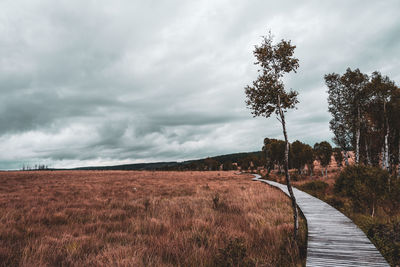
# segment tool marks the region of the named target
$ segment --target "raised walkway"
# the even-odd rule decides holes
[[[347,217],[337,210],[328,204],[300,190],[293,188],[293,191],[296,198],[298,207],[301,209],[307,221],[308,231],[308,238],[306,266],[390,266],[383,257],[362,231]],[[288,195],[287,186],[276,182],[262,179],[258,174],[253,180],[263,182],[280,189]]]

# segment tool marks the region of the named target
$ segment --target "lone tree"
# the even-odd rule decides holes
[[[284,167],[287,187],[292,201],[293,214],[294,218],[294,237],[297,238],[298,226],[298,213],[296,201],[291,185],[289,171],[289,145],[286,128],[285,113],[288,109],[293,109],[298,102],[297,98],[298,92],[291,90],[286,92],[282,79],[285,74],[296,70],[299,66],[298,59],[294,57],[294,50],[296,46],[291,45],[291,41],[282,40],[277,44],[273,44],[273,38],[270,32],[269,35],[263,37],[261,45],[255,47],[253,53],[256,59],[255,65],[259,65],[258,76],[251,86],[245,86],[245,92],[247,97],[246,102],[247,106],[251,109],[254,116],[262,116],[268,118],[275,112],[278,120],[281,124],[286,145],[285,148],[285,162]]]

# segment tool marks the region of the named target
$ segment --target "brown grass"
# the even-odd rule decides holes
[[[42,171],[38,172],[0,172],[0,266],[102,266],[106,265],[121,266],[216,266],[228,265],[253,266],[293,266],[301,264],[298,247],[291,241],[292,223],[290,203],[284,194],[274,189],[251,180],[249,175],[236,175],[231,172],[145,172],[111,171]]]

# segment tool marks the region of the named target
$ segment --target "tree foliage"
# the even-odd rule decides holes
[[[245,92],[247,97],[246,104],[251,109],[254,116],[263,116],[267,118],[271,116],[275,112],[278,116],[280,109],[284,110],[294,108],[298,102],[297,97],[298,93],[292,90],[286,92],[282,79],[285,73],[296,72],[296,70],[299,66],[298,59],[294,57],[294,52],[295,46],[291,45],[290,41],[283,40],[279,43],[274,45],[272,37],[270,33],[268,36],[264,36],[261,45],[256,45],[253,53],[257,61],[253,64],[260,66],[258,70],[259,74],[252,86],[245,86]]]
[[[283,167],[285,158],[285,141],[280,140],[276,139],[265,138],[264,141],[264,145],[262,149],[263,152],[265,153],[266,165],[268,172],[269,173],[275,166],[276,164],[280,169]]]
[[[321,166],[325,168],[325,175],[327,178],[327,168],[331,160],[331,158],[333,150],[331,146],[328,142],[324,141],[323,142],[317,143],[314,146],[314,152],[316,157],[319,161],[321,165]]]
[[[321,165],[321,166],[326,167],[328,166],[331,160],[332,153],[333,151],[332,147],[328,142],[324,141],[323,142],[317,143],[314,146],[314,152],[316,156],[316,158],[320,161]]]

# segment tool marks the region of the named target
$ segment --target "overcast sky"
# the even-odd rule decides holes
[[[261,43],[261,37],[271,30],[276,40],[289,39],[297,46],[295,54],[300,60],[299,72],[286,78],[286,86],[299,92],[298,110],[288,112],[288,134],[291,141],[298,139],[309,144],[333,138],[329,128],[330,115],[327,111],[327,95],[323,75],[332,72],[343,73],[347,67],[358,68],[368,74],[377,69],[400,84],[400,1],[264,1],[186,1],[182,0],[156,1],[107,1],[1,0],[0,5],[0,169],[18,169],[24,164],[46,164],[52,167],[66,167],[144,162],[186,160],[229,153],[261,150],[263,137],[282,138],[281,128],[276,118],[253,118],[245,103],[244,87],[255,79],[257,74],[252,52],[255,45]]]

